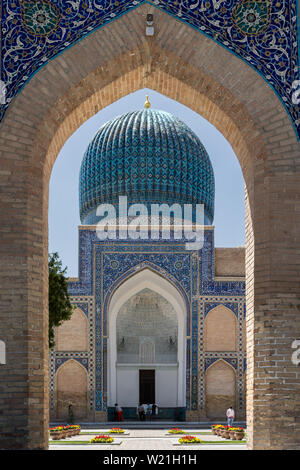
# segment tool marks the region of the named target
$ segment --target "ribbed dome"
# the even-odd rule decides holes
[[[144,109],[139,111],[129,112],[113,119],[100,128],[86,150],[80,169],[80,216],[82,224],[94,224],[97,220],[95,212],[99,204],[109,203],[117,205],[119,201],[119,196],[127,196],[129,205],[135,203],[142,203],[148,206],[152,203],[167,204],[204,204],[206,219],[206,223],[212,223],[214,212],[214,178],[212,166],[206,150],[196,135],[181,121],[167,112],[150,109]]]

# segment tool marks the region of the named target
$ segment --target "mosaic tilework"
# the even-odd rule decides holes
[[[230,364],[236,370],[237,386],[237,390],[238,410],[245,410],[245,393],[244,395],[245,384],[246,353],[244,349],[244,332],[245,310],[245,296],[226,297],[211,296],[201,296],[199,300],[199,330],[198,343],[199,365],[199,385],[198,389],[199,395],[199,408],[205,411],[205,375],[207,368],[217,361],[221,359]],[[204,348],[204,329],[205,319],[208,313],[218,305],[223,305],[233,312],[237,319],[237,351],[229,351],[207,352]]]
[[[88,353],[66,352],[63,353],[56,353],[55,362],[55,372],[56,374],[59,368],[59,367],[69,360],[72,359],[76,360],[79,363],[88,371],[89,367],[88,360]]]
[[[94,350],[95,346],[94,335],[95,325],[94,302],[93,298],[83,296],[79,297],[71,296],[71,303],[82,310],[88,318],[89,324],[89,350],[80,352],[76,351],[55,351],[55,348],[50,350],[50,365],[49,369],[50,381],[50,409],[53,410],[55,405],[55,399],[54,395],[55,389],[55,377],[60,367],[69,360],[74,360],[81,364],[87,371],[88,377],[89,399],[89,409],[93,411],[94,407],[95,372]]]
[[[229,363],[232,367],[236,369],[237,367],[238,359],[237,361],[236,353],[231,353],[226,352],[222,353],[218,353],[220,354],[214,353],[206,353],[205,362],[205,370],[217,361],[222,358],[225,362]]]
[[[80,216],[83,224],[95,223],[91,211],[95,211],[100,204],[111,204],[118,205],[120,195],[126,195],[130,205],[133,203],[146,204],[150,207],[151,203],[168,204],[177,203],[181,205],[186,204],[203,204],[211,225],[214,213],[214,196],[215,190],[213,169],[208,154],[197,136],[181,121],[167,112],[150,109],[144,109],[140,111],[126,113],[113,119],[100,128],[86,150],[82,162],[80,170]]]
[[[300,134],[300,108],[292,102],[293,84],[299,77],[299,53],[297,0],[175,0],[117,0],[80,0],[65,2],[61,0],[3,0],[2,4],[1,77],[7,88],[6,103],[1,105],[0,120],[12,100],[36,71],[52,58],[98,28],[109,23],[123,14],[144,3],[150,4],[186,23],[217,42],[242,59],[257,71],[273,89],[282,102],[294,125],[298,138]]]
[[[187,311],[187,325],[186,390],[187,410],[205,410],[205,373],[208,365],[221,358],[231,364],[236,369],[238,392],[238,405],[240,410],[244,409],[244,378],[246,359],[243,347],[243,334],[245,315],[245,281],[214,281],[214,238],[213,229],[207,228],[204,233],[204,245],[201,251],[187,251],[183,240],[160,240],[156,242],[146,240],[138,241],[99,241],[96,235],[95,229],[82,226],[79,232],[80,269],[78,282],[69,282],[69,290],[78,305],[84,300],[84,293],[94,299],[93,319],[94,329],[91,333],[93,337],[91,344],[93,348],[94,370],[92,387],[95,392],[95,409],[105,411],[107,407],[107,309],[110,298],[118,286],[134,273],[148,267],[172,282],[179,290],[185,300]],[[234,313],[238,322],[238,350],[234,352],[204,352],[204,323],[207,313],[213,308],[220,304],[224,305]],[[211,286],[208,294],[207,285]]]
[[[208,313],[219,305],[223,305],[232,311],[233,311],[236,316],[238,316],[238,303],[231,303],[225,302],[220,304],[220,302],[213,302],[209,303],[205,303],[205,317],[206,317]]]
[[[107,368],[107,362],[104,358],[105,352],[105,344],[101,345],[101,337],[107,336],[107,308],[109,300],[111,296],[120,283],[133,274],[147,267],[157,272],[175,285],[181,292],[186,301],[187,312],[189,312],[189,304],[186,289],[190,291],[191,264],[189,259],[191,255],[187,254],[182,245],[181,247],[168,244],[148,244],[124,243],[119,242],[112,244],[95,244],[95,297],[96,305],[102,305],[101,310],[99,307],[99,318],[96,322],[97,326],[96,341],[96,366]],[[106,409],[106,403],[104,399],[106,392],[104,385],[105,375],[97,374],[96,385],[96,401],[101,410]],[[181,259],[182,263],[180,268],[176,270],[174,262],[173,255],[177,261]],[[190,315],[188,313],[187,318],[187,331],[190,332]],[[118,269],[114,268],[116,259],[118,259]],[[187,391],[189,395],[189,383],[187,383]],[[177,251],[181,248],[181,253]],[[181,282],[177,281],[179,277]],[[169,261],[173,261],[171,265]]]
[[[49,405],[50,411],[54,411],[53,410],[55,406],[55,398],[54,394],[55,390],[55,372],[56,374],[55,367],[55,352],[54,348],[49,350]]]
[[[89,307],[87,303],[78,302],[75,304],[74,300],[73,302],[75,306],[76,304],[76,307],[82,310],[87,317],[88,317],[88,307]]]

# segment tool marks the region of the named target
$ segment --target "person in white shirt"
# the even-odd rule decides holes
[[[234,407],[229,407],[226,412],[227,422],[228,426],[232,426],[232,425],[235,415],[233,408]]]
[[[144,405],[140,403],[138,407],[137,408],[137,412],[140,420],[143,421],[145,420],[145,410]]]
[[[153,405],[149,404],[147,406],[146,413],[146,417],[149,419],[147,420],[151,419],[152,410],[152,406]]]

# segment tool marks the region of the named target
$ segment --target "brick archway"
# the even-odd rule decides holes
[[[241,164],[246,184],[247,211],[246,233],[248,396],[247,411],[249,448],[297,448],[300,404],[295,397],[300,388],[298,368],[291,363],[291,343],[300,333],[299,316],[297,312],[299,266],[296,261],[298,212],[296,206],[300,186],[299,163],[300,146],[289,118],[278,98],[261,77],[242,61],[211,40],[162,12],[157,13],[157,34],[148,41],[144,35],[144,18],[148,7],[143,5],[95,32],[51,61],[32,78],[8,108],[0,128],[1,186],[2,190],[1,211],[1,324],[7,351],[7,364],[0,369],[2,408],[1,444],[3,448],[48,448],[48,363],[47,324],[48,190],[51,168],[60,149],[68,137],[87,119],[101,109],[129,93],[144,87],[151,88],[189,107],[203,116],[219,129],[231,144]]]

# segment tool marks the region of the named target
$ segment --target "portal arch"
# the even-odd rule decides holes
[[[175,384],[176,381],[176,395],[171,405],[177,407],[184,407],[186,399],[186,319],[187,314],[185,302],[179,292],[168,280],[151,270],[146,268],[124,281],[114,292],[111,298],[108,311],[108,336],[109,340],[108,353],[109,358],[108,371],[108,406],[113,406],[118,400],[118,385],[117,368],[118,356],[117,319],[122,309],[130,299],[134,299],[137,295],[146,291],[148,295],[154,294],[159,297],[165,300],[164,305],[170,305],[170,313],[176,318],[176,322],[170,322],[176,327],[177,335],[177,351],[176,364],[174,357],[172,360],[172,369],[176,365],[176,371],[169,374]],[[169,370],[168,366],[161,361],[157,361],[154,363],[148,363],[146,367],[158,368],[164,367]],[[133,368],[136,376],[137,370],[146,366],[138,359],[134,359]],[[135,392],[135,407],[139,400],[137,392]],[[166,407],[165,396],[162,400],[162,405]],[[143,334],[147,338],[147,329]],[[169,322],[162,322],[161,327]],[[131,402],[128,406],[134,406]],[[160,391],[162,397],[163,390]],[[153,339],[153,336],[147,340]]]
[[[276,448],[279,443],[291,443],[288,448],[298,448],[299,423],[295,419],[294,395],[299,392],[299,382],[296,369],[292,369],[293,387],[272,369],[266,377],[256,358],[259,344],[268,344],[261,359],[268,360],[273,342],[281,340],[280,362],[288,370],[291,366],[291,341],[300,330],[300,321],[297,309],[299,268],[297,259],[299,216],[296,201],[300,197],[299,146],[292,124],[276,94],[252,68],[212,40],[162,12],[157,13],[157,35],[148,41],[144,34],[144,20],[149,5],[145,4],[91,34],[49,62],[32,78],[14,99],[6,112],[0,128],[1,188],[4,195],[1,219],[3,239],[0,268],[0,283],[5,294],[1,302],[1,316],[2,336],[9,352],[9,364],[1,365],[0,378],[4,390],[14,389],[13,377],[17,374],[27,375],[21,388],[28,395],[39,386],[38,410],[21,403],[18,410],[26,422],[21,428],[8,399],[6,413],[11,415],[8,434],[1,437],[8,447],[48,448],[48,358],[48,192],[51,169],[60,149],[68,138],[84,121],[104,107],[131,92],[145,87],[156,90],[196,111],[218,128],[231,144],[240,162],[246,185],[246,229],[247,371],[248,377],[247,398],[248,448]],[[284,404],[287,420],[283,420],[280,408],[272,406],[275,400]],[[256,381],[260,383],[263,377],[265,386],[255,395]],[[20,439],[10,438],[17,428]],[[120,41],[110,41],[111,36],[119,37]],[[23,317],[16,322],[16,312]],[[181,35],[174,40],[179,27]],[[261,425],[261,412],[266,417]],[[34,427],[42,432],[32,433]],[[36,363],[41,367],[37,375]]]

